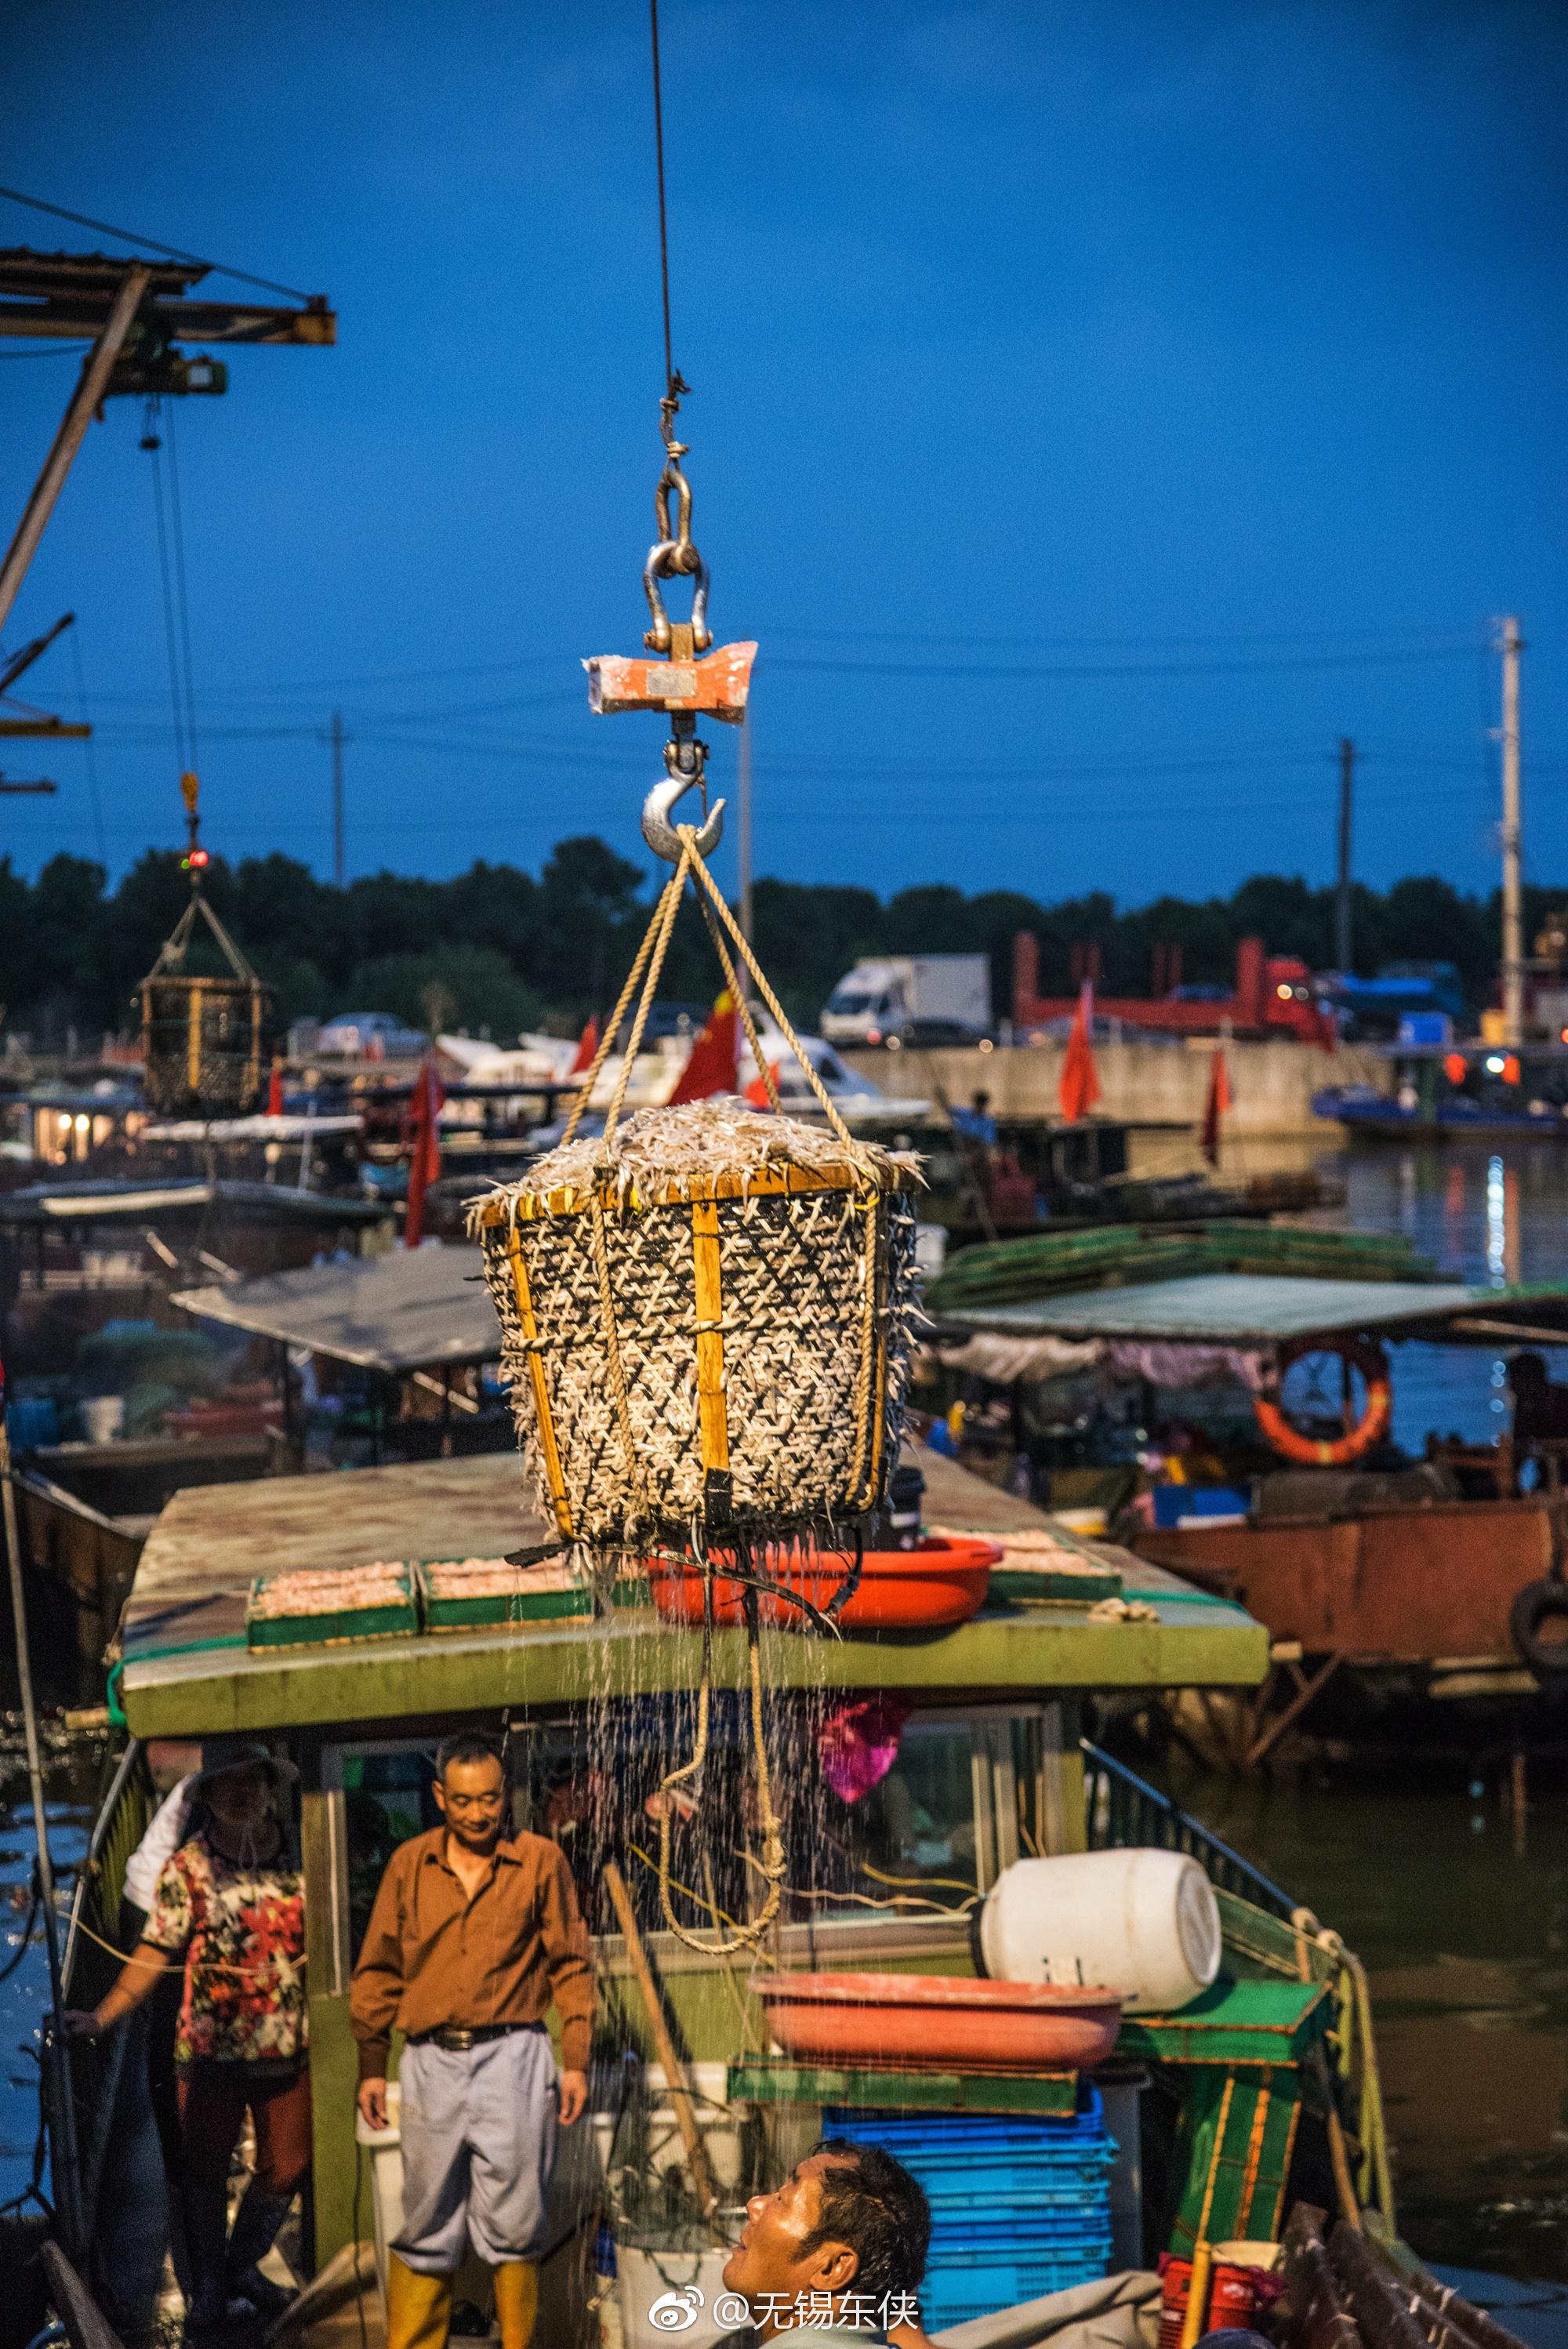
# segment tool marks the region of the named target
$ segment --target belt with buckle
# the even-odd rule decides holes
[[[434,2044],[449,2052],[467,2052],[474,2046],[521,2032],[542,2030],[543,2026],[537,2023],[501,2023],[480,2026],[445,2026],[410,2036],[407,2044],[414,2045]]]

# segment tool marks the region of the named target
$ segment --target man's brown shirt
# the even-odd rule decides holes
[[[446,1856],[447,1829],[441,1826],[405,1843],[394,1853],[381,1882],[351,1983],[350,2008],[362,2078],[384,2077],[394,2025],[411,2037],[440,2028],[542,2022],[552,2000],[562,2020],[562,2068],[586,2067],[594,1996],[588,1941],[566,1859],[553,1841],[529,1833],[500,1840],[488,1875],[470,1902]]]

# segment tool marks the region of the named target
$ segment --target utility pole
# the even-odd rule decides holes
[[[752,768],[749,710],[741,720],[738,756],[739,924],[748,944],[753,944]]]
[[[1336,916],[1336,951],[1337,966],[1342,974],[1350,974],[1353,959],[1351,876],[1355,746],[1351,740],[1342,738],[1339,754],[1340,780],[1338,827],[1337,885]]]
[[[341,890],[345,885],[344,758],[344,748],[350,738],[345,733],[342,713],[335,709],[332,714],[331,730],[328,737],[333,755],[332,776],[333,807],[334,876],[335,886]]]
[[[1523,646],[1516,616],[1502,619],[1497,646],[1502,656],[1501,723],[1502,809],[1502,967],[1504,1043],[1515,1051],[1523,1041],[1523,961],[1521,860],[1521,800],[1519,694],[1519,655]]]

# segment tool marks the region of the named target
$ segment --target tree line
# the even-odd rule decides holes
[[[381,1009],[420,1027],[462,1027],[502,1038],[545,1024],[565,1033],[614,1001],[647,917],[653,888],[645,873],[592,835],[562,840],[538,874],[484,861],[445,882],[381,872],[337,888],[284,854],[210,864],[203,882],[213,908],[276,995],[282,1020]],[[1222,899],[1165,898],[1124,911],[1104,892],[1047,905],[1019,893],[925,885],[882,898],[865,887],[759,880],[753,890],[757,949],[793,1018],[813,1023],[832,987],[860,955],[977,951],[992,957],[997,1013],[1009,1010],[1012,939],[1023,928],[1039,938],[1042,989],[1069,993],[1078,947],[1098,943],[1104,992],[1146,994],[1168,949],[1180,947],[1185,982],[1229,982],[1238,940],[1249,933],[1320,969],[1334,962],[1334,892],[1295,878],[1260,874]],[[150,851],[110,890],[103,866],[74,855],[57,855],[31,881],[0,860],[0,1017],[40,1050],[57,1049],[70,1027],[83,1034],[132,1025],[135,990],[187,902],[190,885],[174,852]],[[1474,1005],[1491,999],[1499,953],[1499,899],[1465,895],[1438,877],[1407,877],[1382,893],[1357,886],[1353,915],[1357,968],[1367,974],[1393,960],[1440,958],[1455,963]],[[720,983],[701,921],[688,904],[676,928],[661,991],[664,997],[707,1004]],[[1526,947],[1547,909],[1568,892],[1527,892]]]

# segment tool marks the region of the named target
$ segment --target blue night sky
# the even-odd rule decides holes
[[[1081,0],[1078,6],[664,0],[676,360],[696,388],[683,418],[718,637],[763,640],[753,698],[758,869],[799,879],[1078,891],[1213,893],[1260,869],[1331,876],[1337,738],[1365,746],[1357,868],[1377,885],[1413,870],[1491,885],[1497,810],[1493,615],[1523,621],[1527,868],[1568,880],[1568,601],[1563,571],[1568,16],[1560,6]],[[278,847],[330,870],[327,716],[348,723],[349,868],[453,873],[482,854],[535,867],[562,833],[593,830],[637,854],[636,806],[659,771],[656,719],[588,717],[579,656],[640,647],[661,371],[647,15],[641,3],[341,6],[13,2],[0,33],[10,186],[331,297],[341,316],[336,350],[236,350],[227,398],[182,401],[172,422],[181,478],[207,836],[232,855]],[[7,630],[14,647],[73,606],[97,745],[51,750],[56,801],[0,801],[0,843],[26,869],[62,847],[123,864],[181,832],[152,497],[139,404],[120,400],[91,432]],[[9,529],[69,388],[72,358],[0,344],[0,498]],[[3,203],[0,239],[86,251],[109,241]],[[78,671],[67,640],[17,689],[74,715]],[[45,771],[33,745],[12,747],[12,774]],[[735,741],[716,727],[715,771],[728,779]]]

